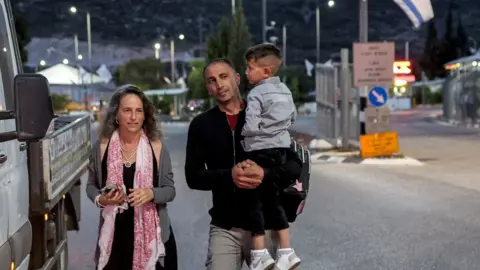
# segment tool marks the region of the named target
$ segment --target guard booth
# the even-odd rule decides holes
[[[480,103],[480,50],[476,54],[449,62],[445,64],[445,69],[449,70],[443,86],[443,116],[445,120],[455,123],[474,124],[478,124]]]
[[[170,117],[171,115],[174,120],[179,120],[182,115],[182,109],[186,107],[187,105],[187,100],[188,88],[176,88],[172,89],[156,89],[143,91],[146,96],[157,96],[161,97],[166,96],[173,96],[173,108],[170,113]]]

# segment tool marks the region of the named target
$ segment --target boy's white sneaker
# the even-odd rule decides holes
[[[275,265],[275,262],[269,253],[267,249],[262,249],[264,250],[252,250],[251,253],[251,259],[250,270],[272,270]]]
[[[295,253],[293,249],[289,248],[290,249],[279,249],[277,252],[277,260],[275,266],[275,270],[293,270],[298,268],[301,263],[301,261]]]

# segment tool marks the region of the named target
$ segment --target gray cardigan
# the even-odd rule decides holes
[[[154,198],[153,202],[159,205],[159,213],[161,232],[161,238],[164,243],[169,239],[170,233],[170,221],[167,210],[167,203],[172,201],[175,197],[176,193],[174,185],[172,168],[170,156],[168,151],[163,143],[162,144],[161,151],[159,157],[159,186],[153,188]],[[101,166],[102,160],[100,148],[100,139],[93,147],[93,149],[88,167],[89,173],[88,181],[86,187],[86,192],[89,199],[95,203],[95,199],[100,193],[102,181],[102,171]],[[103,219],[100,214],[100,222],[99,227],[100,229],[103,223]],[[98,249],[95,258],[97,262],[98,256]]]

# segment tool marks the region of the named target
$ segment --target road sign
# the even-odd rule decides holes
[[[388,85],[393,83],[394,76],[393,69],[395,54],[394,42],[381,42],[379,43],[354,43],[353,48],[354,82],[354,86],[357,87],[377,85]]]
[[[382,156],[389,156],[400,152],[399,151],[398,134],[395,132],[387,132],[385,133],[381,133],[362,135],[360,137],[360,150],[362,158],[368,158]]]
[[[374,106],[375,107],[379,107],[384,106],[388,99],[388,93],[386,88],[377,86],[372,88],[371,87],[370,93],[369,91],[368,97],[370,104]]]
[[[375,107],[366,107],[365,110],[365,130],[366,134],[382,133],[391,131],[390,122],[390,109],[387,107],[373,108]]]

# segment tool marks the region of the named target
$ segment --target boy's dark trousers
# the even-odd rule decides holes
[[[245,190],[246,200],[248,204],[249,217],[247,229],[252,232],[252,236],[265,234],[265,230],[271,229],[276,231],[289,228],[289,226],[285,212],[280,202],[280,191],[288,186],[288,183],[294,181],[290,179],[273,179],[267,175],[257,189],[249,190]],[[286,148],[272,148],[252,151],[247,153],[249,159],[253,161],[263,168],[271,168],[285,163],[286,159],[286,151],[291,150]]]

